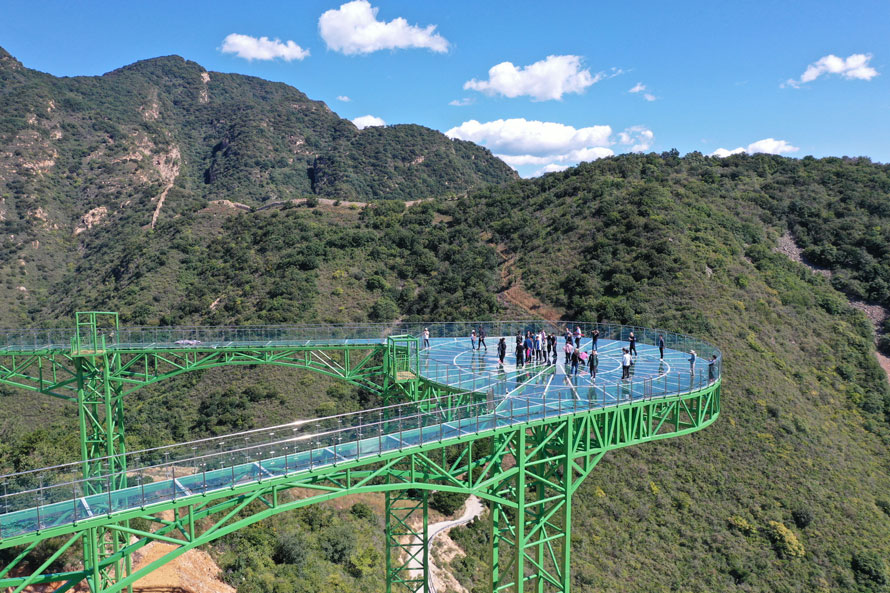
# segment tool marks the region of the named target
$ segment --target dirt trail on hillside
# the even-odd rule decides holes
[[[180,170],[180,152],[177,146],[174,145],[169,152],[160,154],[154,159],[153,163],[158,171],[165,186],[160,195],[156,198],[157,204],[152,217],[150,228],[154,229],[168,193],[172,188]]]
[[[336,207],[349,209],[352,208],[364,208],[374,203],[352,201],[338,200],[326,198],[316,198],[318,204],[330,207]],[[296,205],[304,204],[309,200],[306,198],[299,198],[286,201],[274,201],[257,208],[255,210],[260,211],[284,205],[288,203]],[[419,204],[431,200],[431,197],[426,199],[422,199],[407,201],[404,202],[406,209]]]
[[[464,552],[447,536],[447,532],[454,527],[467,524],[482,514],[485,508],[480,499],[471,495],[467,500],[462,514],[458,519],[442,521],[428,526],[429,544],[432,549],[435,540],[445,541],[444,546],[437,546],[435,551],[440,552],[440,558],[446,562],[450,562],[454,557]],[[434,563],[431,548],[429,555],[430,593],[443,593],[447,591],[455,591],[459,593],[467,593],[465,588],[452,576]],[[422,554],[418,554],[416,560],[409,563],[409,568],[414,577],[422,575]],[[416,540],[412,543],[415,548],[421,546],[421,542]]]
[[[802,252],[790,232],[786,231],[779,239],[775,251],[783,254],[793,261],[803,264],[813,272],[831,278],[831,270],[816,266],[804,259]],[[867,303],[847,298],[851,306],[864,312],[866,316],[871,322],[874,328],[876,344],[881,332],[882,323],[890,316],[890,310],[880,305]],[[890,382],[890,358],[875,349],[875,354],[880,365],[884,370]]]
[[[555,308],[549,306],[523,288],[521,281],[521,272],[516,269],[516,255],[507,253],[506,246],[496,244],[495,248],[501,260],[499,267],[501,279],[501,285],[497,297],[502,304],[508,304],[526,313],[531,317],[555,322],[562,318],[562,313]]]

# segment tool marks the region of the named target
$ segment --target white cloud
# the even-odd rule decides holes
[[[719,148],[713,152],[710,156],[716,156],[722,158],[736,154],[744,153],[746,152],[745,148],[740,147],[735,149],[731,150]]]
[[[363,115],[355,118],[351,120],[353,124],[361,130],[368,127],[379,126],[385,126],[386,122],[381,118],[371,115]]]
[[[400,17],[387,22],[377,20],[378,8],[374,7],[366,0],[354,0],[341,5],[338,9],[332,9],[323,13],[319,19],[319,31],[328,48],[349,55],[368,53],[387,49],[426,48],[438,53],[447,52],[450,43],[435,31],[437,25],[431,25],[424,27],[409,25],[405,19]]]
[[[552,163],[534,172],[532,176],[535,177],[548,173],[555,172],[559,172],[567,169],[569,166]]]
[[[466,97],[461,99],[456,99],[449,102],[449,106],[455,106],[459,107],[466,106],[470,105],[474,103],[474,99]]]
[[[558,56],[552,55],[529,66],[517,67],[512,62],[503,62],[490,68],[488,80],[471,79],[464,84],[463,89],[480,91],[488,95],[500,94],[512,98],[527,95],[536,101],[559,100],[565,93],[581,93],[588,87],[605,78],[605,74],[599,73],[592,75],[588,69],[581,69],[581,57],[573,55]]]
[[[518,155],[500,154],[495,155],[512,167],[516,167],[533,165],[537,166],[546,164],[565,163],[573,164],[584,161],[590,161],[614,155],[614,151],[605,147],[591,147],[587,148],[579,149],[569,151],[563,154],[552,154],[540,156],[525,154]]]
[[[722,158],[735,154],[746,153],[750,154],[759,153],[773,154],[778,155],[798,151],[799,147],[792,146],[786,140],[777,140],[773,138],[767,138],[752,143],[745,147],[740,147],[730,150],[723,148],[719,148],[710,155]]]
[[[607,147],[613,144],[611,126],[601,125],[579,128],[555,122],[546,122],[518,118],[505,120],[501,119],[483,123],[472,119],[445,132],[448,137],[476,142],[485,146],[494,152],[496,156],[514,168],[527,167],[567,166],[613,155],[613,151]]]
[[[847,79],[870,80],[879,74],[877,70],[868,65],[873,55],[869,54],[852,54],[845,59],[829,54],[810,64],[802,75],[800,80],[788,79],[785,84],[797,88],[804,83],[812,82],[824,74],[837,74]]]
[[[649,129],[643,126],[633,126],[627,128],[618,134],[618,140],[620,144],[631,146],[631,152],[645,152],[650,148],[654,141],[654,133]]]
[[[232,33],[225,38],[220,49],[223,53],[233,53],[242,58],[249,60],[271,60],[280,58],[286,61],[301,60],[310,55],[309,50],[302,48],[293,41],[282,42],[278,39],[271,40],[265,36],[258,38],[240,34]]]
[[[752,153],[780,154],[799,151],[799,147],[792,146],[786,140],[776,140],[772,138],[767,138],[755,142],[748,145],[747,152]]]
[[[638,82],[635,86],[628,90],[629,93],[643,93],[642,96],[646,101],[651,102],[656,100],[658,98],[656,96],[648,92],[643,92],[647,90],[647,86],[640,82]]]
[[[337,96],[337,100],[343,102],[350,102],[351,100],[351,98],[347,96],[343,95],[339,95],[341,96]]]
[[[467,121],[447,131],[446,135],[453,138],[472,141],[483,145],[496,152],[503,152],[509,154],[532,154],[543,155],[567,152],[571,150],[595,146],[606,146],[610,144],[611,127],[605,125],[577,128],[559,123],[513,118],[515,119],[500,119],[484,123],[474,120]]]

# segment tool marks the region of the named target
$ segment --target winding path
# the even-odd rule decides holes
[[[435,573],[437,569],[433,562],[432,555],[433,540],[439,535],[455,527],[467,524],[479,516],[484,512],[484,506],[479,498],[472,495],[467,498],[464,508],[464,513],[457,519],[438,522],[430,525],[428,529],[429,539],[428,543],[429,573],[429,593],[437,593]],[[422,572],[422,555],[413,559],[409,565],[413,576],[420,576]],[[423,544],[415,539],[412,547],[417,547]]]

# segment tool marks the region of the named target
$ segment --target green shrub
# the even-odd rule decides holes
[[[878,553],[873,551],[866,551],[854,553],[852,559],[852,568],[855,574],[856,579],[859,584],[865,586],[868,591],[877,591],[882,590],[884,585],[888,583],[888,576],[886,567],[884,561]]]
[[[383,297],[373,304],[369,312],[369,317],[372,321],[379,322],[383,322],[390,321],[398,317],[399,313],[399,309],[397,304],[387,297]]]
[[[373,510],[366,503],[359,502],[352,505],[350,512],[353,516],[359,519],[366,520],[372,520],[375,516]]]
[[[770,521],[766,530],[766,534],[780,557],[786,558],[803,557],[806,553],[803,545],[792,531],[782,523],[775,521]]]
[[[430,496],[429,506],[438,511],[444,515],[452,515],[463,506],[467,499],[467,495],[462,493],[438,491]]]
[[[737,530],[747,536],[752,535],[757,531],[756,527],[744,518],[738,515],[732,515],[727,521],[731,527]]]
[[[355,533],[351,526],[345,524],[341,524],[330,528],[321,534],[318,539],[320,547],[325,557],[330,561],[337,564],[344,564],[350,557],[355,549]]]
[[[297,531],[288,533],[280,534],[277,542],[273,559],[278,564],[290,564],[299,565],[303,564],[308,556],[308,543],[305,537],[302,533]]]
[[[812,511],[808,508],[799,508],[792,511],[792,517],[798,528],[804,529],[812,522],[814,517]]]

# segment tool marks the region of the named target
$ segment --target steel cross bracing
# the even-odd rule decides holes
[[[427,549],[426,492],[438,490],[472,493],[487,501],[492,513],[492,590],[570,591],[571,495],[609,449],[692,432],[712,423],[719,414],[720,362],[718,351],[693,338],[638,328],[599,324],[601,365],[597,378],[567,375],[562,367],[542,360],[524,368],[498,364],[488,355],[470,351],[465,324],[435,327],[430,349],[418,349],[419,327],[389,328],[401,334],[384,338],[380,327],[337,328],[326,329],[339,337],[324,339],[322,328],[201,328],[150,330],[151,336],[117,328],[116,317],[100,328],[101,314],[85,314],[87,322],[80,323],[66,352],[57,334],[26,339],[5,337],[6,347],[0,346],[0,381],[55,395],[69,391],[73,375],[80,410],[83,462],[0,477],[0,547],[22,550],[0,569],[0,586],[20,590],[30,584],[55,583],[61,592],[86,579],[94,591],[118,591],[186,551],[279,512],[358,492],[387,492],[387,585],[390,590],[426,590],[427,574],[418,576],[416,556]],[[285,364],[336,376],[403,403],[358,413],[258,430],[145,451],[127,452],[123,446],[123,400],[135,388],[190,370],[227,364]],[[632,381],[613,381],[616,347],[631,331],[636,331],[639,353]],[[133,553],[151,541],[165,541],[178,547],[135,573],[129,561]],[[52,574],[53,562],[79,538],[84,542],[84,570]],[[41,564],[31,559],[38,544],[51,537],[65,538],[59,551]],[[507,337],[524,328],[547,327],[543,322],[486,323]],[[689,365],[684,352],[693,349],[719,357],[712,367]],[[668,342],[663,360],[654,353],[658,333]],[[151,520],[152,530],[132,528],[130,519]],[[286,492],[296,487],[316,494],[296,499]],[[174,520],[159,519],[157,513],[173,510]],[[297,330],[313,336],[312,340],[295,339]],[[582,348],[592,348],[589,338],[582,338]],[[580,325],[587,336],[594,326]]]

